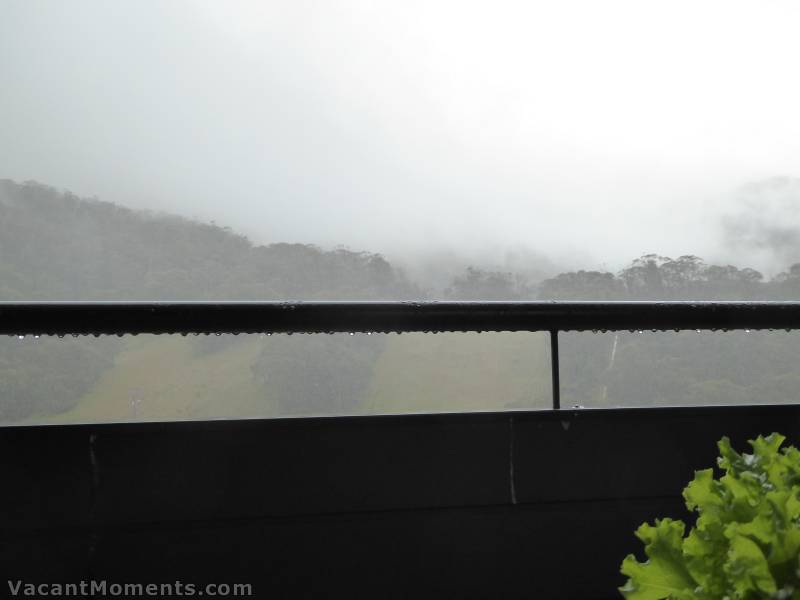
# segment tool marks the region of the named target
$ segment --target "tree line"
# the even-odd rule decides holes
[[[281,243],[257,245],[228,228],[169,215],[136,211],[94,199],[83,199],[31,181],[22,184],[0,179],[0,300],[143,300],[430,299],[435,298],[497,300],[540,299],[570,300],[795,299],[800,293],[800,262],[769,280],[751,268],[706,263],[693,254],[674,258],[650,254],[638,258],[616,273],[588,270],[566,272],[538,282],[510,273],[469,267],[438,290],[423,290],[381,255],[344,249],[325,250],[306,244]],[[563,343],[562,376],[564,401],[581,405],[731,403],[751,401],[792,401],[800,373],[792,360],[800,348],[793,333],[625,334],[565,334]],[[387,344],[385,335],[368,338],[337,336],[278,337],[264,344],[252,367],[252,376],[267,393],[281,397],[285,412],[350,412],[363,401],[376,362]],[[69,337],[63,340],[0,338],[0,420],[9,421],[68,410],[97,382],[126,343],[115,338],[90,339]],[[230,337],[192,339],[197,355],[217,352],[238,342]]]

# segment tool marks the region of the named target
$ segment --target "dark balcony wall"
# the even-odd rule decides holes
[[[679,494],[696,469],[714,465],[717,438],[728,434],[739,447],[756,434],[780,431],[796,442],[800,428],[800,408],[789,406],[614,410],[178,423],[16,427],[0,429],[4,473],[0,509],[0,564],[9,579],[72,582],[90,578],[121,582],[252,582],[257,597],[482,598],[615,598],[623,580],[618,571],[623,556],[641,549],[632,532],[642,521],[661,516],[688,518]]]

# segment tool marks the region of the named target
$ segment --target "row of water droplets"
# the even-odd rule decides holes
[[[484,330],[461,330],[450,329],[446,330],[398,331],[375,331],[343,332],[336,331],[270,332],[251,331],[247,332],[179,332],[155,334],[156,335],[206,336],[239,335],[257,334],[261,336],[284,335],[290,336],[295,334],[306,335],[318,335],[322,334],[333,335],[339,333],[352,336],[359,335],[388,334],[419,333],[429,334],[448,333],[484,333]],[[716,333],[721,332],[726,333],[738,331],[749,333],[756,331],[764,331],[775,332],[781,330],[772,328],[767,329],[735,328],[683,329],[654,329],[628,329],[627,331],[632,334],[680,332],[685,331],[694,331],[698,333],[709,332]],[[69,335],[74,338],[88,336],[98,337],[115,335],[120,338],[126,335],[138,336],[139,332],[125,333],[95,333],[75,333],[69,334],[59,333],[54,336],[63,339]],[[594,334],[625,331],[614,329],[564,329],[557,331],[566,333],[577,332],[590,332]],[[528,332],[528,330],[491,330],[490,333]],[[53,334],[36,334],[29,336],[34,339],[38,339],[43,336],[52,338]],[[24,334],[8,334],[20,340],[25,340],[28,335]],[[547,333],[549,330],[536,330],[529,333]],[[787,333],[795,330],[789,327],[782,330]]]

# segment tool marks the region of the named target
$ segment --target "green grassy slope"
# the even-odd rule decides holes
[[[130,342],[127,348],[116,357],[115,366],[106,372],[90,392],[84,396],[72,410],[43,420],[50,422],[99,422],[145,420],[176,420],[258,416],[276,413],[274,408],[258,388],[250,372],[250,366],[258,351],[259,339],[252,337],[213,354],[196,355],[190,344],[190,338],[175,337],[140,336]],[[31,421],[42,422],[41,418],[33,417]]]
[[[356,412],[362,414],[463,411],[545,407],[550,403],[549,361],[546,336],[534,334],[454,334],[416,334],[390,335],[382,355],[378,358],[365,400]],[[172,420],[282,416],[280,406],[253,377],[251,367],[259,352],[261,344],[270,343],[269,337],[244,336],[234,344],[212,353],[199,354],[192,348],[192,339],[175,336],[141,336],[128,339],[127,348],[117,355],[114,365],[73,409],[59,415],[31,417],[27,422],[105,422],[143,420]]]
[[[385,350],[378,360],[365,408],[370,413],[439,412],[548,407],[551,402],[549,350],[546,334],[516,333],[454,333],[436,334],[411,333],[391,336]]]

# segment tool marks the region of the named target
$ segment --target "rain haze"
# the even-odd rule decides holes
[[[800,600],[800,0],[0,0],[0,545],[0,568],[11,596],[492,599]]]
[[[4,1],[0,30],[0,301],[477,300],[515,301],[799,300],[800,292],[800,82],[795,74],[800,48],[800,6],[795,2],[426,2],[60,1]],[[550,338],[545,332],[492,332],[308,335],[133,336],[0,338],[0,423],[168,420],[543,409],[555,405]],[[789,333],[602,333],[562,333],[559,348],[563,405],[590,407],[791,403],[800,384],[800,335]]]
[[[298,242],[380,252],[401,264],[455,260],[506,264],[534,259],[544,265],[617,269],[642,253],[693,254],[775,272],[796,260],[800,163],[800,83],[795,75],[800,7],[796,2],[317,2],[199,1],[75,2],[5,1],[0,29],[0,178],[36,181],[135,208],[162,210],[230,226],[259,243]]]

